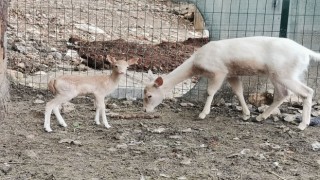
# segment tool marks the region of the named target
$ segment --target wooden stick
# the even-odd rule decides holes
[[[272,171],[268,170],[267,172],[268,172],[279,178],[280,179],[285,180],[287,180],[276,173]]]

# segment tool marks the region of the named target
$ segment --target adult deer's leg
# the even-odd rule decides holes
[[[243,114],[243,120],[248,120],[250,117],[250,111],[246,103],[244,98],[243,91],[242,83],[239,77],[228,77],[227,80],[231,86],[232,89],[234,93],[235,93],[239,100],[240,104],[242,108]]]
[[[214,74],[208,78],[208,86],[207,91],[208,95],[203,111],[199,114],[199,118],[202,119],[203,119],[210,113],[210,109],[211,105],[214,95],[220,87],[221,87],[224,80],[227,74],[219,72]]]

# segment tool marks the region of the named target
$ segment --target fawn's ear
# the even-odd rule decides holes
[[[130,59],[127,61],[129,65],[137,64],[137,63],[139,59],[140,58],[134,58]]]
[[[159,76],[154,82],[154,86],[157,87],[159,87],[163,85],[163,81],[162,77]]]
[[[115,64],[117,61],[115,58],[109,55],[107,55],[107,59],[110,64]]]

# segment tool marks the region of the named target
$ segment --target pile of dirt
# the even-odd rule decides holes
[[[147,71],[151,69],[155,72],[159,72],[163,73],[172,71],[190,57],[196,49],[202,46],[208,42],[208,38],[190,38],[185,41],[181,42],[162,42],[159,44],[154,45],[148,44],[140,44],[132,42],[128,42],[122,39],[115,40],[109,41],[97,41],[91,42],[85,41],[73,35],[68,41],[74,45],[69,47],[77,50],[80,56],[86,60],[83,63],[92,68],[97,69],[110,69],[110,65],[107,59],[107,55],[111,55],[117,59],[122,59],[139,58],[138,64],[131,68],[137,71]]]

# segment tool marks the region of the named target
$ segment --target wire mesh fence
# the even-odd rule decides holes
[[[86,75],[106,73],[110,75],[110,66],[106,60],[106,54],[112,55],[118,59],[126,59],[134,57],[140,58],[139,64],[129,70],[127,77],[121,82],[113,97],[126,97],[141,98],[144,84],[148,82],[146,75],[147,69],[151,69],[158,74],[164,74],[170,72],[184,61],[198,48],[207,42],[209,37],[212,40],[249,36],[272,36],[279,37],[282,24],[284,8],[289,8],[287,26],[285,30],[288,37],[315,51],[319,51],[320,2],[316,0],[212,0],[188,0],[196,5],[168,0],[144,0],[138,1],[124,0],[12,0],[10,4],[9,15],[8,40],[9,74],[11,74],[11,80],[20,85],[32,87],[38,89],[46,89],[49,79],[65,74],[77,74]],[[266,78],[260,77],[243,77],[246,95],[258,91],[264,91],[272,89]],[[180,96],[192,89],[197,92],[192,94],[198,97],[206,93],[205,88],[199,88],[199,79],[193,78],[177,85],[170,96]],[[307,83],[316,91],[319,81],[319,63],[311,63],[307,76]],[[207,30],[203,29],[201,19],[199,20],[200,13],[202,14]],[[226,91],[222,91],[224,96],[232,96]],[[288,7],[284,7],[285,2],[289,2]],[[320,93],[316,93],[317,98]]]

